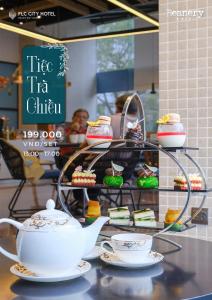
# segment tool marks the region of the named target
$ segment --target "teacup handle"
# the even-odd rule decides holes
[[[105,252],[109,254],[115,254],[114,250],[111,242],[107,241],[103,241],[102,243],[101,241],[101,249]],[[108,250],[103,246],[106,244],[108,244],[113,250],[113,251]]]
[[[0,253],[1,253],[12,260],[16,261],[16,262],[20,263],[20,261],[17,255],[15,255],[9,252],[1,247],[0,248]],[[10,219],[4,218],[2,219],[0,219],[0,224],[3,223],[8,223],[14,226],[18,229],[20,229],[23,225],[20,223],[16,221]]]

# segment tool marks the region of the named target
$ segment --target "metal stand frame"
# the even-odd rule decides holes
[[[190,161],[198,170],[203,180],[204,188],[206,191],[207,189],[207,184],[205,175],[202,169],[198,163],[187,153],[185,152],[184,154]],[[207,197],[207,196],[206,192],[203,196],[202,200],[197,210],[194,214],[194,215],[188,218],[184,223],[184,225],[187,225],[188,223],[189,222],[197,216],[201,210],[204,204]]]
[[[186,198],[185,204],[180,214],[176,220],[168,226],[162,230],[154,234],[153,237],[157,237],[162,234],[168,231],[175,224],[182,218],[187,208],[190,201],[191,195],[191,187],[188,176],[184,168],[178,160],[171,153],[160,147],[145,141],[136,142],[132,140],[129,140],[122,139],[118,140],[114,140],[110,142],[113,143],[111,144],[119,142],[119,144],[114,146],[116,147],[123,144],[128,142],[139,144],[143,146],[140,150],[145,150],[144,146],[150,147],[165,154],[171,159],[172,159],[179,168],[185,177],[188,183],[188,190],[184,192],[187,193]],[[61,194],[62,190],[64,190],[64,187],[61,185],[64,175],[70,164],[72,164],[75,159],[80,155],[86,152],[87,153],[89,149],[95,148],[95,152],[97,155],[91,162],[88,167],[88,170],[91,170],[96,162],[104,155],[110,150],[108,150],[96,152],[96,146],[104,144],[106,142],[99,142],[95,144],[88,146],[85,148],[81,150],[69,158],[68,162],[65,165],[60,174],[58,181],[58,194],[60,203],[62,207],[67,213],[71,215],[65,204],[62,199]],[[83,188],[85,193],[85,196],[86,200],[90,200],[88,198],[87,192],[87,188]],[[168,239],[163,239],[163,240],[168,242],[168,240],[171,244],[175,244],[176,243]],[[187,225],[188,221],[187,219],[183,224]],[[179,248],[180,244],[174,245]],[[74,187],[68,187],[68,189],[72,189]],[[204,195],[204,201],[206,196],[207,195]],[[89,153],[94,153],[90,151]],[[66,185],[65,189],[67,189]]]
[[[65,212],[71,215],[65,204],[62,199],[61,195],[63,190],[66,190],[75,188],[77,187],[66,187],[61,186],[64,175],[68,168],[79,155],[88,153],[89,154],[96,154],[96,157],[92,160],[87,169],[87,170],[91,170],[95,164],[99,159],[110,151],[114,148],[118,148],[128,143],[132,143],[136,145],[141,151],[148,150],[149,146],[154,151],[158,151],[163,153],[169,157],[178,167],[181,171],[185,178],[187,182],[188,188],[186,192],[186,200],[183,208],[180,214],[176,220],[168,226],[153,235],[154,238],[157,238],[169,243],[170,243],[180,249],[183,247],[168,238],[158,237],[166,232],[182,218],[189,204],[191,196],[191,185],[189,181],[188,175],[186,171],[182,165],[172,153],[159,146],[153,144],[146,141],[145,116],[143,106],[139,95],[136,93],[128,97],[123,110],[121,121],[121,126],[120,126],[122,134],[121,139],[113,140],[112,139],[111,144],[115,144],[112,148],[103,150],[102,149],[98,150],[98,146],[108,142],[109,141],[98,142],[92,145],[86,147],[71,156],[63,168],[58,179],[57,187],[60,204]],[[143,140],[139,141],[128,139],[124,139],[124,135],[126,124],[126,117],[129,106],[132,100],[136,101],[141,116],[141,120],[138,122],[143,124]],[[204,173],[199,165],[185,150],[184,154],[194,165],[198,170],[203,178],[204,184],[205,189],[207,189],[206,179]],[[206,193],[205,193],[202,200],[197,212],[193,217],[194,218],[200,211],[205,201],[206,197]],[[84,198],[84,209],[85,211],[86,200],[89,200],[87,192],[87,188],[83,188],[85,197]],[[183,223],[186,228],[190,228],[188,224],[192,219],[192,217],[190,217]],[[94,147],[95,151],[91,151]]]
[[[139,95],[136,92],[128,97],[123,108],[121,119],[120,130],[121,133],[120,138],[123,139],[125,138],[125,132],[127,117],[128,110],[131,102],[134,101],[136,102],[138,110],[141,116],[141,119],[139,120],[139,124],[140,122],[143,133],[143,140],[146,141],[146,131],[145,116],[143,104],[141,100]]]
[[[116,207],[124,205],[123,204],[123,196],[129,195],[131,199],[132,203],[133,209],[136,210],[136,208],[133,195],[131,191],[131,189],[129,192],[125,193],[120,189],[118,193],[110,193],[110,195],[109,197],[107,194],[101,191],[101,194],[98,196],[100,197],[102,196],[109,200],[109,202],[113,203]],[[116,198],[114,201],[110,196],[114,196],[113,195],[117,197]],[[120,198],[120,202],[119,200]]]

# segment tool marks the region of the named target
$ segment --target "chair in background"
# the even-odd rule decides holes
[[[25,161],[19,150],[5,140],[0,138],[0,151],[3,158],[6,164],[11,175],[12,179],[20,181],[17,188],[10,201],[8,206],[9,212],[9,217],[16,219],[24,219],[30,216],[36,211],[40,210],[40,208],[28,209],[16,209],[17,202],[26,182],[30,179],[26,177],[25,168]],[[54,181],[58,179],[59,174],[59,170],[54,169],[52,170],[45,170],[44,173],[40,179],[50,179]]]

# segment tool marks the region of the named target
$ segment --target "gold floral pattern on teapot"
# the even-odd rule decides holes
[[[29,225],[30,226],[36,229],[38,229],[42,227],[49,226],[62,226],[68,223],[69,220],[67,219],[58,219],[52,220],[47,218],[47,217],[37,214],[37,215],[31,217]]]

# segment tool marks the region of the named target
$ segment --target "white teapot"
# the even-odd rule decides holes
[[[19,230],[16,242],[17,255],[12,254],[1,247],[0,248],[0,253],[21,264],[34,273],[40,275],[60,275],[65,274],[76,268],[82,258],[88,254],[94,247],[99,233],[102,227],[109,219],[108,217],[100,217],[91,225],[85,228],[82,228],[81,224],[75,219],[66,213],[55,209],[55,202],[51,199],[47,201],[46,207],[47,209],[36,213],[22,223],[6,218],[0,219],[0,223],[8,223],[15,226]]]

